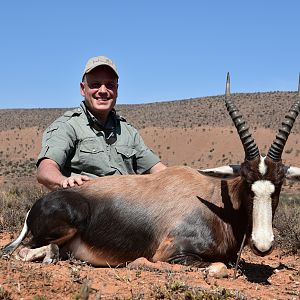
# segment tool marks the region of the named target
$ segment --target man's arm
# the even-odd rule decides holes
[[[150,173],[150,174],[158,172],[163,170],[167,168],[168,167],[163,164],[164,163],[159,162],[156,164],[147,171],[146,172],[146,173]]]
[[[72,187],[76,185],[81,185],[86,181],[90,180],[89,176],[83,175],[78,175],[69,177],[63,176],[57,163],[51,159],[45,158],[40,161],[40,162],[38,166],[37,173],[37,181],[47,187],[48,189],[53,190],[63,187],[63,188]]]

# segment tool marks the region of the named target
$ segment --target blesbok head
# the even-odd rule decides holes
[[[240,176],[241,179],[240,184],[244,185],[242,189],[239,189],[239,194],[242,190],[243,195],[236,195],[243,199],[243,204],[248,210],[249,225],[247,231],[247,235],[248,243],[255,254],[263,256],[268,254],[272,251],[274,238],[272,227],[272,222],[278,203],[282,185],[285,178],[299,180],[300,176],[300,168],[291,166],[285,166],[282,162],[282,156],[283,150],[289,135],[300,110],[300,73],[299,77],[298,92],[296,96],[296,100],[287,113],[279,129],[275,139],[270,147],[266,156],[260,154],[260,152],[241,114],[234,103],[230,95],[230,77],[228,72],[227,76],[225,96],[226,107],[236,128],[243,146],[245,155],[244,162],[240,165],[232,165],[209,169],[199,170],[201,174],[226,179]]]

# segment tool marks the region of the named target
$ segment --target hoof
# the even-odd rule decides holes
[[[27,258],[31,249],[29,248],[23,247],[25,248],[21,248],[16,254],[15,257],[17,260],[26,261]]]
[[[29,262],[40,260],[41,260],[46,264],[54,263],[58,261],[59,255],[59,249],[57,245],[55,244],[49,244],[49,245],[38,248],[31,249],[25,247],[19,250],[19,251],[16,255],[16,259],[24,261]]]
[[[42,262],[45,264],[52,264],[56,263],[59,259],[59,247],[55,244],[50,244],[47,249],[46,254]]]

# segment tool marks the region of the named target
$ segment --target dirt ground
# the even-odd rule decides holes
[[[141,269],[133,270],[126,268],[95,268],[75,260],[61,261],[54,265],[44,265],[38,262],[30,263],[21,262],[12,258],[8,259],[2,258],[0,262],[0,299],[204,299],[195,297],[200,290],[204,290],[201,295],[206,295],[204,291],[214,291],[222,298],[204,298],[208,299],[300,299],[300,256],[286,255],[277,248],[267,257],[258,257],[251,253],[249,249],[245,248],[242,255],[243,261],[239,270],[237,279],[233,280],[234,268],[229,268],[229,277],[217,279],[206,275],[203,270],[190,268],[183,270],[174,265],[171,269],[149,271]],[[0,233],[0,247],[10,241],[10,235],[6,233]]]

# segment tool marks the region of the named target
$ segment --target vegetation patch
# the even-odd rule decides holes
[[[274,226],[276,230],[275,240],[278,246],[279,246],[289,253],[296,254],[300,255],[300,193],[293,195],[282,194],[281,195],[279,204],[275,214],[274,222]]]

